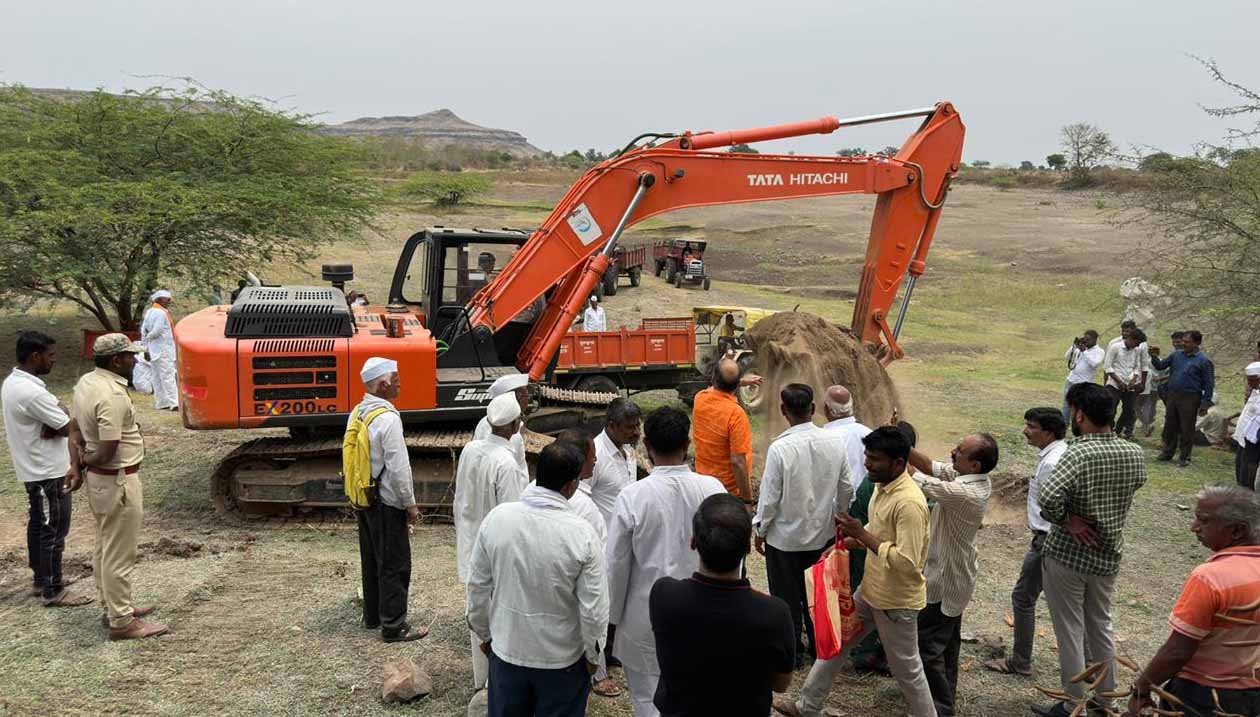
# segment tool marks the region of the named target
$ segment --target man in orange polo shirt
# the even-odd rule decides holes
[[[728,357],[720,359],[713,373],[711,387],[695,395],[692,420],[693,432],[692,441],[695,448],[695,473],[716,477],[729,492],[739,498],[747,505],[753,505],[749,476],[752,462],[752,434],[750,420],[737,400],[736,393],[740,385],[740,370],[736,361]]]
[[[1152,702],[1152,685],[1160,685],[1181,702],[1173,706],[1165,702],[1164,709],[1181,711],[1189,717],[1223,714],[1260,715],[1260,495],[1239,486],[1212,486],[1200,492],[1191,528],[1201,543],[1213,552],[1206,562],[1193,570],[1170,616],[1171,634],[1135,683],[1127,714],[1136,716]]]

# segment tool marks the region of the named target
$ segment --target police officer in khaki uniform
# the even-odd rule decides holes
[[[94,343],[95,370],[81,377],[75,386],[71,410],[72,468],[84,478],[89,505],[96,522],[96,544],[93,560],[93,571],[97,589],[106,612],[103,622],[108,622],[110,640],[138,639],[166,633],[167,626],[139,620],[154,609],[132,606],[131,575],[137,556],[137,543],[143,512],[143,499],[139,471],[144,454],[144,446],[127,387],[136,363],[136,355],[144,352],[144,347],[118,332],[100,336]]]

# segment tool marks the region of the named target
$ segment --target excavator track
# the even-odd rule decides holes
[[[287,437],[268,437],[252,440],[239,446],[220,462],[211,480],[211,500],[218,512],[267,523],[313,523],[342,522],[353,515],[344,499],[340,469],[342,443],[340,437],[321,437],[302,439]],[[472,430],[437,430],[433,431],[410,431],[405,435],[414,474],[417,501],[428,518],[436,520],[448,518],[454,495],[455,464],[460,449],[472,439]]]
[[[345,501],[341,474],[341,436],[302,438],[278,436],[254,439],[237,447],[220,462],[211,479],[211,496],[216,512],[267,527],[299,526],[353,527],[353,512]],[[455,487],[456,463],[461,448],[473,439],[473,430],[410,430],[405,434],[413,475],[416,499],[426,522],[449,522]],[[556,431],[591,419],[587,412],[542,410],[531,415],[530,424],[537,420],[540,430]],[[526,430],[526,452],[533,456],[555,439],[543,433]]]
[[[584,391],[560,388],[549,384],[539,384],[538,389],[539,396],[553,402],[577,405],[606,406],[620,396],[616,393],[611,393]]]

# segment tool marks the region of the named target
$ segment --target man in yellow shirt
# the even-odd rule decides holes
[[[918,650],[917,615],[926,604],[926,584],[922,571],[927,558],[929,513],[923,492],[906,472],[910,449],[909,439],[898,428],[884,425],[864,437],[866,477],[877,485],[869,507],[870,521],[866,526],[845,514],[836,518],[847,548],[868,550],[863,581],[854,596],[855,609],[865,628],[831,660],[817,660],[813,665],[796,702],[776,698],[775,710],[790,717],[822,717],[825,700],[851,649],[873,630],[878,630],[892,672],[913,717],[936,717],[937,713]]]

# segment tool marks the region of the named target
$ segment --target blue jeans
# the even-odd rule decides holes
[[[584,657],[565,669],[541,669],[522,667],[505,662],[492,652],[489,658],[490,665],[488,703],[488,717],[581,717],[586,714],[587,701],[591,688],[590,675]]]

